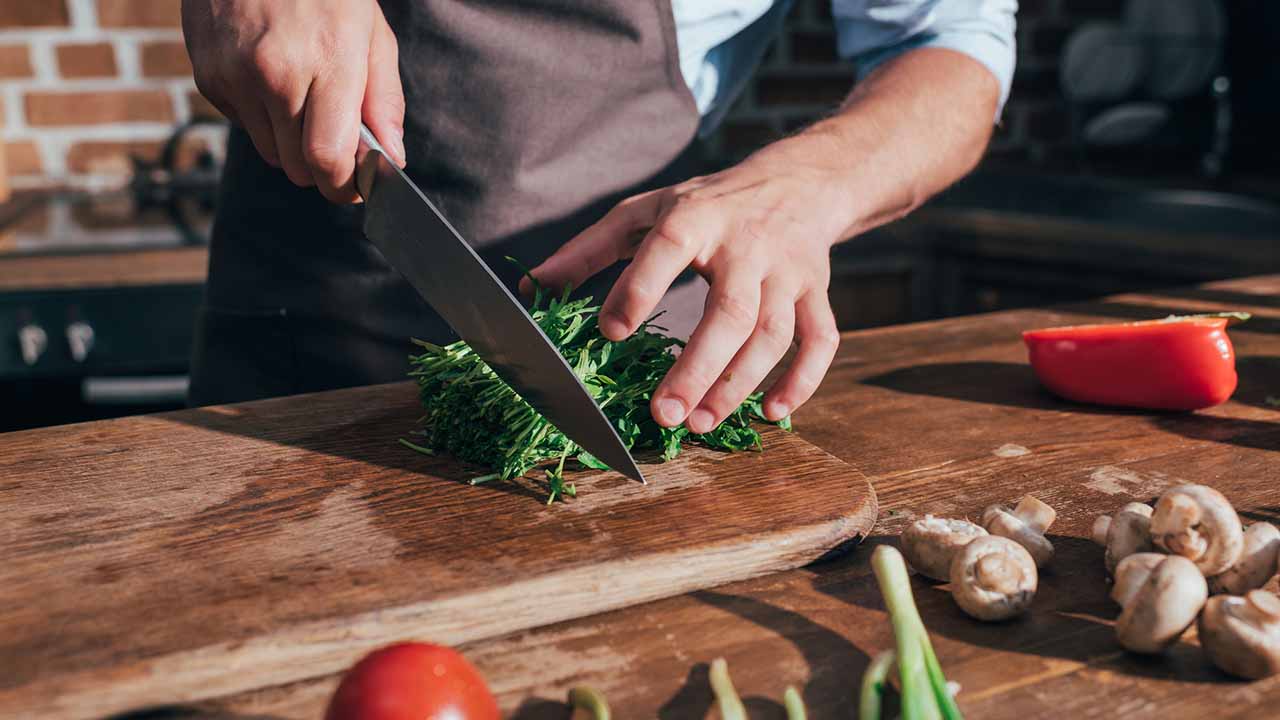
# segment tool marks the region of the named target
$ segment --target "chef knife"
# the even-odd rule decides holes
[[[357,188],[365,200],[364,233],[388,261],[475,352],[517,393],[575,443],[612,468],[633,479],[644,482],[643,475],[614,428],[556,348],[513,295],[410,178],[389,157],[368,128],[361,125],[361,139],[368,147],[357,169]]]

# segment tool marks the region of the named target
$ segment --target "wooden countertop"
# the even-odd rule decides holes
[[[109,288],[154,285],[169,285],[204,284],[206,276],[209,252],[207,247],[181,247],[175,248],[39,255],[0,255],[0,292]]]
[[[821,392],[795,419],[801,436],[859,468],[872,480],[880,499],[880,521],[868,542],[843,559],[464,646],[465,651],[487,675],[509,718],[566,717],[561,702],[569,686],[589,682],[609,693],[619,717],[701,718],[711,705],[706,663],[724,655],[753,718],[782,718],[780,700],[786,684],[800,687],[814,718],[853,718],[857,685],[870,657],[892,645],[891,631],[867,561],[875,543],[892,540],[910,518],[926,513],[974,517],[987,505],[1034,492],[1059,510],[1052,537],[1059,552],[1028,617],[1005,624],[985,625],[962,616],[945,592],[917,580],[915,590],[944,671],[961,686],[960,706],[972,718],[1108,717],[1143,718],[1257,717],[1280,700],[1280,678],[1251,683],[1230,680],[1207,664],[1191,636],[1162,658],[1135,657],[1119,651],[1110,624],[1117,612],[1106,596],[1101,550],[1086,539],[1093,518],[1130,500],[1149,500],[1171,484],[1200,481],[1220,488],[1247,518],[1280,521],[1280,410],[1267,406],[1267,396],[1280,396],[1280,275],[1213,284],[1178,292],[1122,296],[1062,309],[1017,311],[849,333]],[[1226,405],[1196,414],[1152,414],[1101,410],[1063,404],[1037,388],[1018,335],[1025,328],[1085,321],[1160,317],[1170,312],[1243,309],[1256,313],[1253,321],[1232,329],[1241,380],[1236,396]],[[317,718],[336,680],[329,678],[236,696],[202,706],[209,716]]]

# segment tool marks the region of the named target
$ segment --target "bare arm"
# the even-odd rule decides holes
[[[666,427],[685,423],[693,433],[709,431],[740,403],[782,359],[794,339],[800,344],[793,362],[766,395],[764,409],[772,420],[789,414],[812,396],[834,357],[839,337],[827,297],[830,246],[906,213],[974,167],[986,147],[1000,94],[1000,83],[982,64],[957,51],[921,47],[887,62],[870,74],[831,117],[762,149],[728,170],[627,199],[532,272],[541,282],[553,286],[578,283],[621,258],[633,258],[601,309],[601,331],[616,340],[635,331],[681,271],[690,266],[711,282],[705,314],[686,349],[654,395],[651,412]],[[635,233],[648,230],[637,245]]]

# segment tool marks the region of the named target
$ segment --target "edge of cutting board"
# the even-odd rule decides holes
[[[619,484],[615,473],[587,476],[585,486],[596,484],[579,507],[557,506],[522,531],[545,540],[548,531],[572,536],[590,525],[597,548],[612,529],[622,543],[634,542],[635,514],[668,504],[684,508],[679,516],[655,515],[678,524],[664,535],[681,539],[713,526],[721,539],[690,546],[673,541],[607,557],[521,575],[523,561],[512,570],[510,582],[452,589],[423,599],[274,625],[262,632],[219,638],[215,612],[207,636],[144,654],[126,646],[104,660],[54,672],[36,671],[23,680],[0,683],[0,713],[9,717],[82,718],[197,701],[325,676],[342,670],[371,649],[398,640],[417,638],[458,645],[797,567],[865,538],[875,523],[878,507],[872,486],[857,469],[790,434],[770,427],[765,433],[767,452],[724,456],[696,450],[664,467],[672,482],[658,478],[647,487]],[[33,450],[32,440],[47,439],[56,444],[41,465],[6,487],[28,493],[9,512],[39,510],[38,492],[22,485],[68,472],[90,473],[69,497],[116,477],[128,490],[124,472],[183,455],[185,444],[211,431],[178,413],[15,434],[0,440],[0,454]],[[263,439],[236,437],[207,461],[226,464],[238,453],[248,457],[255,477],[297,474],[298,482],[327,483],[356,469],[348,460],[295,451],[263,452]],[[387,430],[386,403],[398,403],[392,427],[417,413],[413,402],[402,402],[403,385],[312,395],[312,403],[335,402],[330,396],[358,400],[343,421],[347,427],[380,439]],[[155,552],[163,571],[188,580],[164,564],[170,538],[144,522],[137,551]],[[308,406],[287,399],[239,406],[243,422],[290,415],[279,410]],[[791,523],[775,517],[784,508],[813,508],[811,521]],[[751,517],[710,518],[721,507],[750,502]],[[403,468],[380,468],[376,483],[410,477]],[[86,452],[95,441],[112,447],[113,451],[96,454],[85,470]],[[47,572],[57,573],[59,561],[78,568],[60,549]],[[157,430],[176,419],[182,426],[158,441]],[[165,633],[165,617],[138,631]],[[732,471],[727,479],[705,479],[720,466]],[[71,636],[67,652],[75,652],[88,640]],[[282,430],[266,442],[287,442],[291,430]],[[191,624],[176,607],[169,623]],[[92,539],[75,552],[94,553],[99,542]],[[11,466],[0,460],[0,475],[24,460],[13,456]],[[247,626],[280,620],[273,616],[250,619]],[[348,442],[362,442],[332,429],[323,430]],[[0,579],[22,582],[22,569]],[[84,605],[92,611],[92,590],[79,590],[90,598]],[[246,554],[243,540],[229,552]],[[117,546],[108,543],[102,553],[115,552]],[[365,419],[384,423],[367,429]],[[792,494],[786,500],[765,492]],[[264,604],[264,617],[277,608]],[[146,457],[128,460],[130,451]],[[164,478],[145,478],[162,486]],[[770,474],[755,477],[757,467]]]

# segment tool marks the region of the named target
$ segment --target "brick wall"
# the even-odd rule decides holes
[[[129,153],[151,157],[176,123],[212,110],[196,93],[181,40],[178,0],[0,0],[0,101],[4,146],[11,183],[18,187],[65,183],[90,185],[95,178],[125,172]],[[841,100],[853,82],[854,68],[836,57],[829,0],[799,0],[756,77],[710,144],[726,159],[738,158],[762,144],[813,121]],[[1019,64],[1011,99],[989,155],[1009,161],[1051,165],[1063,156],[1068,131],[1065,108],[1057,86],[1057,56],[1071,29],[1083,21],[1116,16],[1121,0],[1022,0],[1018,21]]]
[[[788,18],[785,30],[769,52],[755,81],[733,108],[721,130],[712,139],[712,147],[727,160],[737,158],[768,141],[810,123],[840,101],[848,91],[854,78],[854,68],[836,57],[834,32],[830,14],[830,0],[799,0]],[[1117,17],[1123,0],[1020,0],[1018,19],[1018,63],[1012,95],[988,153],[992,160],[1039,165],[1060,165],[1066,151],[1069,129],[1067,110],[1058,86],[1058,57],[1070,31],[1083,22]]]
[[[118,177],[128,172],[130,154],[153,158],[175,125],[208,108],[196,92],[181,36],[178,0],[0,0],[0,101],[6,169],[14,188],[67,184],[89,187],[105,176]]]

